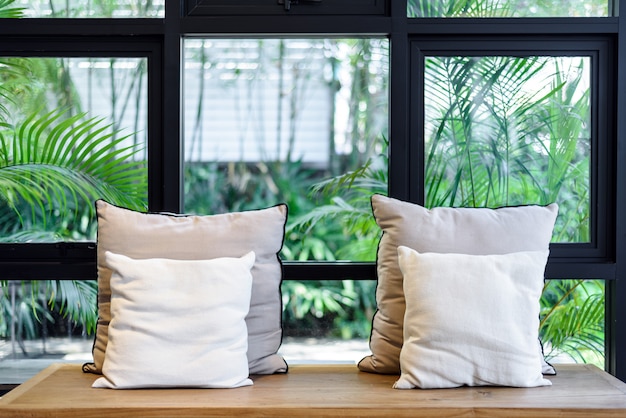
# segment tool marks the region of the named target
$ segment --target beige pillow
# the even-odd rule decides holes
[[[558,205],[506,207],[497,209],[479,208],[441,208],[427,209],[419,205],[375,194],[371,199],[374,216],[383,233],[379,245],[377,259],[378,284],[376,293],[377,309],[373,319],[370,340],[371,355],[362,359],[358,365],[360,370],[373,373],[400,374],[399,358],[403,342],[403,329],[405,306],[402,275],[398,263],[397,250],[399,246],[406,246],[419,252],[456,253],[479,255],[500,254],[523,251],[541,251],[548,250],[558,210]],[[552,367],[545,363],[545,373],[554,373]]]
[[[111,320],[108,328],[109,336],[103,367],[103,376],[95,380],[92,387],[118,389],[181,387],[214,388],[230,388],[253,385],[249,375],[247,356],[247,332],[245,317],[249,311],[252,282],[251,268],[254,262],[254,252],[249,253],[240,258],[224,257],[207,260],[174,260],[159,258],[135,260],[122,255],[106,252],[106,261],[113,271],[110,282],[111,292]]]
[[[105,353],[107,348],[111,293],[110,286],[111,269],[106,262],[105,255],[107,251],[136,259],[161,258],[184,260],[208,259],[222,257],[239,257],[251,251],[255,252],[256,258],[252,271],[253,281],[250,309],[246,319],[249,339],[247,355],[251,374],[269,374],[287,371],[287,365],[283,358],[276,354],[282,341],[282,304],[280,290],[282,267],[278,254],[282,247],[287,216],[287,206],[283,204],[261,210],[204,216],[181,216],[166,214],[141,213],[114,206],[102,200],[97,200],[96,205],[98,225],[97,251],[98,281],[98,305],[99,315],[93,349],[94,362],[86,364],[82,369],[87,372],[101,373]]]
[[[493,255],[480,255],[425,253],[421,254],[401,245],[398,249],[399,264],[403,274],[406,309],[404,324],[404,341],[400,356],[401,375],[393,387],[399,389],[411,389],[416,387],[426,389],[466,386],[498,386],[531,387],[552,385],[542,374],[542,355],[537,349],[540,303],[548,251],[532,251]]]

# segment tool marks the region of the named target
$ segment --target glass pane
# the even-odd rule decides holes
[[[72,241],[95,241],[97,228],[93,201],[102,197],[114,204],[144,210],[147,204],[147,89],[146,58],[36,58],[0,57],[0,243],[26,243]],[[0,383],[19,383],[53,362],[67,361],[81,363],[89,360],[97,314],[97,285],[95,281],[57,280],[31,281],[0,281]]]
[[[371,215],[369,199],[372,192],[387,193],[386,139],[388,104],[388,42],[384,39],[187,39],[184,44],[185,64],[184,78],[185,212],[207,214],[254,209],[287,202],[290,211],[282,257],[287,260],[374,260],[379,233]]]
[[[146,167],[147,117],[146,58],[0,58],[0,147],[0,242],[44,242],[96,240],[96,223],[93,202],[100,197],[115,204],[138,209],[146,208],[147,200],[147,171]]]
[[[557,202],[560,208],[552,242],[590,242],[590,158],[591,150],[590,57],[511,57],[495,56],[473,57],[426,57],[425,68],[425,197],[427,206],[493,207]]]
[[[165,0],[57,0],[12,0],[0,6],[0,17],[27,18],[164,18],[164,12]]]
[[[376,309],[375,294],[376,280],[312,281],[304,282],[288,280],[283,282],[281,289],[283,301],[283,341],[280,352],[289,364],[302,363],[331,363],[338,362],[354,364],[370,353],[369,340],[372,318]]]
[[[603,370],[605,366],[605,282],[601,280],[551,280],[546,282],[541,300],[540,336],[547,361],[557,363],[575,362],[580,363],[593,363]]]
[[[609,4],[611,0],[593,0],[583,1],[561,0],[408,0],[407,7],[407,17],[482,17],[486,18],[491,17],[604,17],[609,16]]]
[[[97,316],[96,310],[97,286],[96,281],[15,281],[2,281],[0,303],[0,384],[17,384],[22,383],[53,363],[73,363],[82,364],[92,360],[91,349],[94,341],[93,332]]]

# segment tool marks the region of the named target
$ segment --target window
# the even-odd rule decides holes
[[[7,57],[2,60],[5,70],[13,75],[5,80],[5,119],[8,123],[1,135],[4,165],[7,173],[2,194],[9,209],[3,213],[2,242],[96,241],[96,226],[93,220],[93,198],[122,199],[135,208],[145,208],[147,201],[146,154],[146,59],[122,57],[26,57]]]
[[[603,241],[590,234],[607,228],[593,221],[598,216],[592,208],[607,207],[606,203],[591,204],[598,196],[591,192],[598,189],[599,173],[591,169],[604,154],[599,139],[607,133],[597,127],[609,125],[602,110],[608,103],[602,101],[603,80],[609,79],[610,71],[605,58],[608,44],[598,43],[586,53],[581,46],[586,42],[577,42],[575,55],[571,44],[548,40],[520,39],[516,45],[501,49],[499,41],[473,42],[470,50],[459,38],[441,42],[416,39],[413,43],[412,69],[416,107],[425,118],[414,117],[413,142],[423,142],[416,153],[423,156],[423,182],[419,181],[417,189],[426,206],[491,207],[559,203],[559,212],[552,240],[552,255],[579,253],[582,258],[607,254]],[[552,280],[546,286],[542,300],[542,319],[540,329],[547,357],[559,361],[570,358],[604,364],[604,336],[605,284],[603,280]],[[608,74],[592,84],[592,74]]]
[[[610,1],[604,0],[596,0],[583,2],[573,2],[565,0],[544,1],[538,0],[511,0],[507,1],[495,0],[489,0],[477,2],[471,2],[451,0],[408,0],[407,17],[479,17],[483,18],[492,17],[604,17],[609,16],[612,5]]]
[[[0,3],[0,134],[9,139],[17,132],[39,135],[54,127],[42,121],[44,115],[77,130],[80,110],[98,121],[83,133],[94,144],[98,133],[123,140],[125,170],[135,170],[132,185],[135,201],[124,203],[157,211],[209,213],[256,208],[282,200],[291,206],[290,229],[282,256],[285,261],[284,303],[286,337],[329,336],[361,341],[347,348],[355,360],[367,346],[368,325],[375,310],[375,250],[379,232],[369,216],[368,196],[375,192],[426,205],[494,206],[557,201],[562,207],[551,249],[544,300],[545,333],[561,329],[566,311],[553,308],[583,301],[576,310],[590,309],[589,348],[606,354],[606,369],[626,380],[626,328],[615,319],[626,316],[625,204],[624,97],[624,25],[617,13],[624,0],[590,2],[493,0],[324,1],[166,0],[161,2],[117,1],[105,10],[98,2],[27,2],[8,0]],[[10,333],[11,321],[0,322],[1,346],[40,352],[52,346],[54,333],[88,333],[87,327],[72,329],[81,318],[64,321],[58,311],[46,309],[43,295],[79,289],[92,298],[95,269],[94,223],[87,208],[59,190],[52,200],[37,200],[39,189],[29,194],[2,191],[0,186],[0,277],[3,281],[5,318],[20,318],[12,313],[34,294],[48,325],[39,328],[36,343]],[[57,234],[25,238],[26,226],[44,224],[57,226]],[[19,195],[28,210],[17,213],[11,205]],[[0,157],[0,184],[9,164]],[[26,98],[45,109],[24,106]],[[77,195],[80,203],[93,195]],[[99,123],[112,126],[98,131]]]
[[[70,2],[53,0],[51,1],[38,1],[16,0],[11,6],[11,2],[6,2],[14,9],[22,9],[23,17],[32,18],[160,18],[164,17],[164,0],[151,1],[137,0],[98,1],[94,2],[82,0],[75,0]]]

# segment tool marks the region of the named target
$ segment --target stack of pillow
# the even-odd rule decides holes
[[[280,257],[288,208],[283,204],[262,210],[205,216],[189,216],[134,212],[100,200],[96,202],[98,226],[98,320],[93,350],[94,362],[85,364],[82,370],[103,375],[92,386],[111,388],[181,387],[227,388],[251,385],[250,374],[286,373],[288,364],[277,354],[282,338],[280,285],[283,277]],[[558,209],[557,204],[498,208],[427,208],[380,195],[373,195],[372,208],[376,222],[383,231],[377,255],[377,311],[373,318],[370,345],[372,353],[357,364],[363,372],[400,375],[394,386],[399,389],[494,385],[524,387],[550,385],[543,375],[556,373],[544,359],[539,338],[539,305],[552,232]]]
[[[558,210],[558,205],[508,207],[496,209],[478,208],[435,208],[430,210],[418,205],[375,194],[372,198],[373,214],[383,232],[378,249],[377,262],[378,285],[376,295],[378,309],[373,318],[370,342],[371,355],[363,358],[357,366],[364,372],[401,375],[393,387],[400,389],[495,385],[526,387],[550,385],[543,375],[556,373],[544,359],[538,336],[540,300],[551,236]]]
[[[99,315],[93,349],[94,362],[85,364],[82,370],[103,375],[94,382],[94,387],[123,388],[156,387],[191,387],[226,388],[250,385],[249,374],[285,373],[288,365],[277,353],[282,339],[280,283],[282,279],[282,265],[278,254],[282,247],[288,208],[283,204],[262,210],[206,216],[180,216],[168,214],[141,213],[117,207],[99,199],[96,203],[98,226],[98,305]]]

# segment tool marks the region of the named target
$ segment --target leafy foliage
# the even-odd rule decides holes
[[[42,69],[35,70],[33,60],[5,59],[0,64],[0,93],[5,99],[6,106],[0,108],[0,242],[43,242],[94,239],[96,228],[93,201],[99,198],[135,209],[145,209],[147,197],[147,174],[145,161],[139,159],[140,149],[127,140],[133,135],[121,136],[100,118],[87,118],[85,113],[73,114],[74,108],[60,108],[50,111],[39,112],[46,102],[34,86],[41,84],[32,78],[43,75]],[[53,322],[60,326],[59,320],[66,318],[88,333],[94,330],[97,317],[96,307],[97,285],[95,281],[58,280],[32,281],[4,281],[0,283],[0,335],[14,334],[18,339],[38,337]],[[25,100],[29,103],[20,109],[31,113],[22,120],[15,104]],[[41,108],[31,108],[36,101]],[[8,122],[9,117],[19,122]]]
[[[532,0],[532,7],[527,0],[408,0],[407,5],[408,17],[548,17],[571,16],[608,16],[608,3],[604,0],[597,0],[582,2],[567,0]]]
[[[35,234],[52,230],[63,236],[67,236],[67,229],[62,226],[70,222],[80,224],[83,216],[94,216],[93,201],[99,198],[137,209],[143,209],[146,201],[146,165],[131,158],[137,153],[136,147],[124,145],[125,137],[112,140],[107,126],[98,119],[85,119],[83,114],[63,118],[67,112],[60,109],[41,116],[33,115],[21,124],[14,127],[4,123],[0,132],[0,200],[6,209],[0,211],[8,219],[7,207],[20,222],[5,223],[5,228],[12,226],[13,230],[5,230],[5,241],[14,241],[16,233],[21,239],[28,238],[25,232],[32,229]]]
[[[328,203],[316,206],[307,212],[303,213],[291,222],[288,228],[288,232],[300,230],[307,234],[329,221],[343,227],[342,234],[353,238],[335,251],[337,255],[344,259],[356,261],[375,261],[375,252],[371,251],[377,247],[378,233],[376,225],[371,213],[370,196],[375,193],[387,194],[387,157],[385,148],[383,152],[368,159],[364,165],[356,170],[321,181],[312,185],[310,195],[317,200],[323,197],[330,199]]]
[[[582,82],[584,62],[575,60],[551,61],[538,57],[515,58],[501,57],[446,57],[427,61],[426,119],[431,124],[426,126],[426,206],[494,207],[506,205],[559,203],[561,208],[553,239],[557,241],[584,242],[589,236],[589,99],[589,91]],[[550,357],[565,355],[577,361],[591,361],[602,363],[604,355],[604,287],[601,281],[550,280],[541,299],[542,317],[540,333]],[[386,169],[372,170],[377,165],[371,160],[360,169],[319,183],[312,188],[315,192],[330,198],[330,202],[315,209],[296,220],[293,227],[310,230],[329,218],[338,218],[353,236],[377,236],[378,230],[371,216],[369,197],[372,192],[381,192],[386,182]],[[375,250],[375,239],[369,242],[371,255]],[[545,79],[549,82],[542,88],[537,81]]]
[[[602,368],[604,354],[605,293],[603,281],[587,280],[554,280],[546,283],[541,301],[542,309],[540,328],[540,337],[544,342],[544,351],[547,360],[562,355],[566,356],[578,362],[595,362]]]
[[[145,162],[133,159],[140,149],[125,144],[127,137],[112,138],[107,125],[97,118],[85,118],[83,114],[67,117],[67,110],[55,110],[42,116],[32,115],[16,127],[2,122],[0,132],[0,214],[2,235],[1,242],[46,242],[65,239],[94,239],[96,226],[93,201],[100,198],[135,209],[145,209],[147,194],[147,177]],[[0,316],[0,330],[3,334],[14,329],[18,336],[31,338],[37,335],[36,323],[46,318],[49,322],[54,320],[50,312],[56,312],[85,327],[86,333],[95,330],[97,286],[95,281],[64,280],[24,281],[18,289],[5,280],[2,284],[4,296]]]
[[[15,0],[0,0],[0,18],[20,18],[24,16],[24,12],[25,8],[19,7],[14,7]]]

